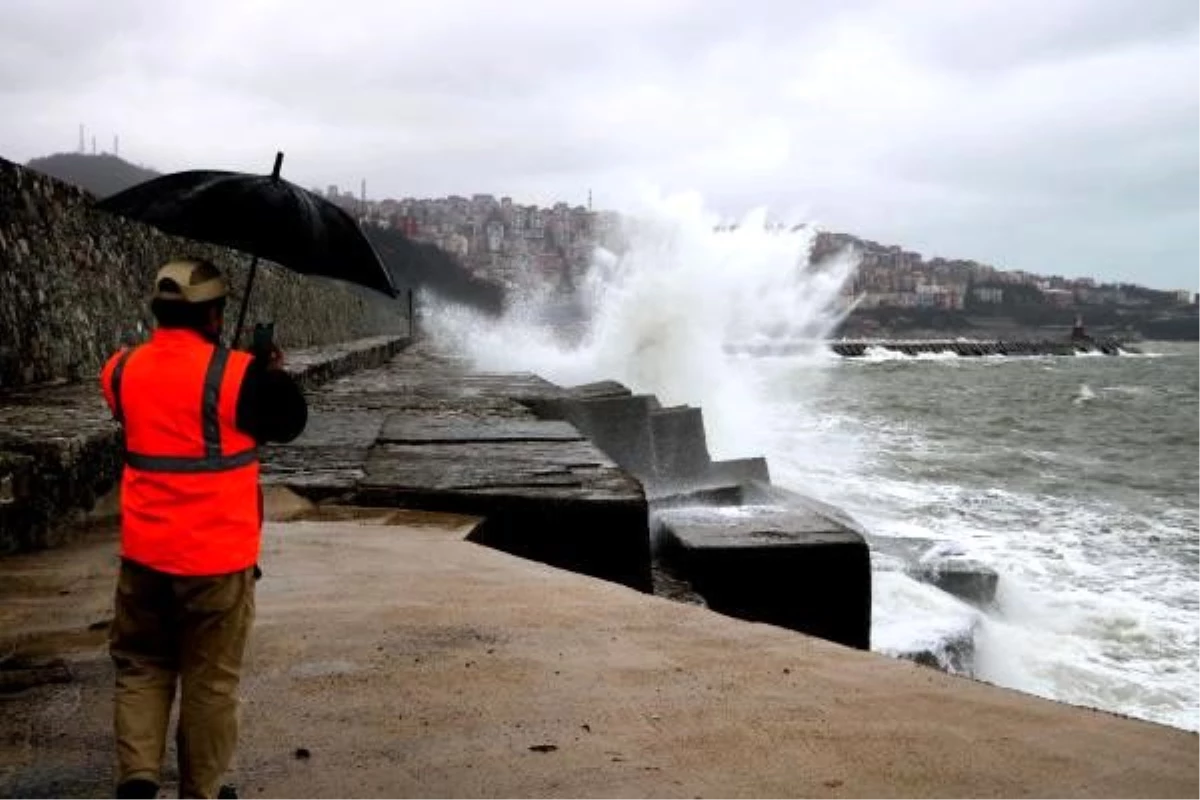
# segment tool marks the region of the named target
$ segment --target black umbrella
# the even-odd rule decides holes
[[[233,341],[240,337],[259,257],[301,273],[324,276],[359,284],[396,298],[399,294],[389,273],[353,218],[337,205],[280,177],[283,154],[278,152],[271,176],[207,170],[172,173],[137,185],[98,202],[99,209],[152,225],[167,233],[248,252],[253,258]]]

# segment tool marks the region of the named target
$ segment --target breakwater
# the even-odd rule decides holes
[[[911,356],[924,354],[951,353],[963,357],[1004,356],[1014,357],[1029,356],[1065,356],[1095,353],[1114,356],[1128,350],[1127,345],[1118,339],[1075,341],[1034,340],[1007,341],[1003,340],[985,341],[957,340],[928,340],[840,341],[831,343],[830,348],[834,353],[846,357],[860,357],[866,355],[871,348],[878,348]]]
[[[406,508],[474,515],[483,520],[471,535],[472,541],[545,564],[679,599],[682,594],[727,615],[778,625],[860,649],[870,649],[871,557],[865,538],[851,523],[770,485],[765,459],[711,460],[699,407],[663,407],[653,395],[639,395],[612,381],[570,388],[558,386],[529,373],[487,373],[419,344],[398,353],[384,366],[344,377],[311,394],[309,429],[292,443],[264,448],[263,480],[318,504]]]
[[[929,340],[841,340],[819,344],[809,341],[760,342],[731,345],[725,349],[730,352],[755,356],[784,356],[810,352],[816,347],[824,346],[837,355],[849,358],[860,358],[882,350],[914,357],[929,354],[950,354],[962,357],[1002,356],[1006,357],[1069,356],[1085,354],[1099,354],[1115,356],[1138,350],[1122,340],[1111,338],[1096,339],[1088,338],[1077,340],[979,340],[957,339]]]

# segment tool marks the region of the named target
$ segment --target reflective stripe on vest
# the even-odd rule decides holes
[[[111,378],[111,389],[113,397],[114,411],[114,419],[118,422],[124,424],[124,417],[121,396],[121,385],[123,374],[126,364],[136,347],[130,347],[123,352],[115,365]]]
[[[230,455],[222,455],[219,412],[220,392],[229,358],[229,350],[217,345],[206,369],[202,392],[201,411],[201,428],[205,452],[204,457],[168,456],[157,456],[131,452],[126,448],[125,463],[132,468],[147,472],[202,473],[230,471],[254,463],[258,458],[257,449],[253,447]],[[135,347],[122,354],[114,368],[111,382],[115,409],[114,418],[123,424],[124,418],[121,397],[121,381],[126,364]]]

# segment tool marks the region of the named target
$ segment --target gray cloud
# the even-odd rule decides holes
[[[784,3],[717,0],[608,0],[602,3],[450,1],[444,3],[211,0],[207,2],[5,0],[0,51],[0,155],[19,160],[74,147],[77,123],[85,122],[104,146],[120,132],[123,156],[167,170],[201,166],[262,170],[277,148],[287,151],[286,173],[303,184],[355,186],[365,176],[374,197],[498,191],[525,200],[583,202],[590,187],[602,205],[621,206],[644,180],[669,190],[699,189],[716,210],[732,213],[766,202],[782,213],[803,212],[832,227],[938,254],[975,258],[1008,267],[1197,288],[1200,25],[1195,4],[1155,0],[1016,0],[1004,3],[916,0]]]

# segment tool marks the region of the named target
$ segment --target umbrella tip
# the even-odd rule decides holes
[[[272,174],[273,179],[280,177],[281,168],[284,155],[282,151],[277,151],[275,158]]]

